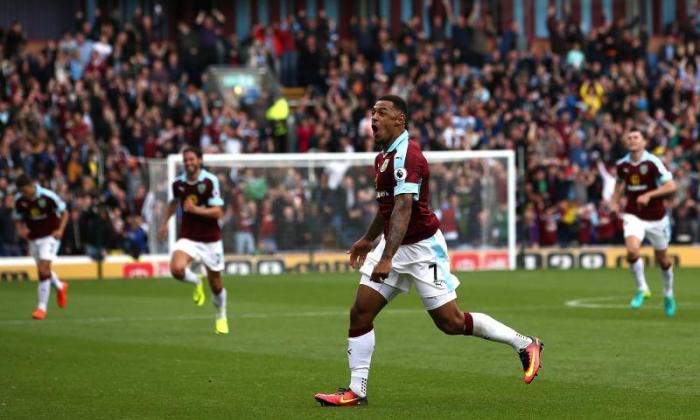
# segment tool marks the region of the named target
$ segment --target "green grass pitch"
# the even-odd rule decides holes
[[[465,311],[485,312],[527,334],[538,335],[546,344],[540,376],[529,386],[521,382],[522,370],[516,354],[509,347],[471,337],[446,337],[434,327],[416,294],[400,295],[375,322],[377,341],[369,383],[368,407],[322,408],[312,399],[314,393],[332,391],[348,383],[346,340],[349,306],[353,300],[358,278],[356,274],[311,274],[276,277],[229,277],[224,280],[228,289],[231,335],[217,337],[213,332],[213,310],[209,297],[203,308],[192,304],[190,287],[170,279],[71,282],[68,309],[58,310],[53,293],[46,321],[29,320],[36,301],[36,283],[0,283],[0,419],[91,418],[173,419],[316,418],[696,418],[700,410],[700,270],[676,270],[677,316],[669,320],[663,315],[660,273],[649,269],[647,275],[654,295],[640,311],[627,309],[634,285],[627,270],[462,273],[458,300]]]

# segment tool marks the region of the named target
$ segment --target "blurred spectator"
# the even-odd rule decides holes
[[[142,254],[148,253],[148,227],[143,222],[141,216],[137,214],[128,217],[128,224],[124,236],[124,251],[135,258],[137,258]]]

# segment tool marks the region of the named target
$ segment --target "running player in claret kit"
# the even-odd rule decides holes
[[[171,255],[170,266],[171,274],[177,279],[194,285],[193,298],[196,305],[201,306],[206,302],[202,279],[191,270],[189,265],[196,260],[205,265],[212,294],[213,303],[216,308],[215,332],[220,335],[229,333],[226,310],[227,302],[227,292],[222,284],[221,273],[224,267],[223,250],[219,220],[223,215],[223,201],[220,195],[219,182],[216,176],[202,168],[202,151],[193,147],[186,147],[182,153],[185,172],[176,178],[172,185],[172,200],[169,204],[167,212],[159,231],[160,240],[164,239],[168,231],[168,221],[180,206],[182,210],[181,232]]]
[[[538,373],[543,344],[539,339],[522,335],[484,313],[462,312],[457,303],[455,290],[460,282],[451,272],[445,240],[439,228],[439,221],[429,207],[429,167],[417,143],[409,139],[407,129],[407,106],[403,99],[392,94],[379,98],[372,110],[372,129],[376,140],[383,150],[375,159],[376,193],[379,209],[366,234],[349,249],[351,267],[360,269],[362,275],[354,304],[351,309],[347,352],[351,375],[349,387],[330,394],[316,394],[315,399],[324,406],[367,405],[367,382],[375,340],[373,321],[383,307],[400,292],[408,292],[412,283],[437,327],[448,335],[472,335],[510,345],[519,355],[524,371],[524,381],[529,384]],[[381,235],[381,240],[373,250],[373,242]]]
[[[60,242],[68,220],[65,203],[53,191],[46,189],[35,183],[26,175],[20,175],[15,183],[17,190],[14,205],[14,217],[17,230],[21,237],[29,241],[30,254],[36,261],[39,281],[38,288],[38,305],[31,317],[40,321],[46,317],[51,285],[57,290],[57,303],[59,308],[64,308],[67,304],[67,296],[68,284],[60,281],[56,273],[52,271],[52,263],[56,257],[60,246]]]
[[[637,286],[637,290],[629,305],[634,309],[638,309],[651,294],[645,278],[644,267],[644,260],[640,258],[639,250],[646,237],[654,249],[656,261],[660,267],[663,280],[665,314],[670,317],[676,314],[676,303],[673,290],[674,280],[672,262],[666,253],[671,235],[671,227],[663,202],[664,198],[674,193],[677,188],[672,176],[660,159],[645,150],[647,142],[641,130],[631,130],[624,138],[625,144],[629,151],[627,155],[617,162],[617,183],[609,206],[617,212],[620,198],[624,191],[626,203],[622,212],[624,235],[628,262]]]

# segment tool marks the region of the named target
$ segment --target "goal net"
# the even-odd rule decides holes
[[[346,250],[365,232],[377,210],[374,186],[374,153],[311,153],[307,154],[264,154],[254,155],[204,154],[204,166],[219,178],[222,197],[225,202],[225,216],[221,222],[228,274],[243,274],[255,272],[278,273],[293,271],[329,271],[347,269]],[[430,165],[430,204],[439,219],[450,250],[453,269],[457,271],[483,269],[514,269],[516,257],[515,200],[515,159],[513,151],[450,151],[424,153]],[[159,223],[171,196],[170,186],[176,176],[182,172],[181,155],[169,155],[164,172],[160,163],[151,172],[151,192],[154,200],[153,223]],[[175,243],[180,215],[171,219],[169,227],[169,239],[166,244],[151,243],[151,249],[158,253],[167,253]]]

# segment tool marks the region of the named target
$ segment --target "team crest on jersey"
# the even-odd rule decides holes
[[[389,160],[387,159],[385,160],[384,160],[381,167],[380,168],[380,172],[385,172],[388,166],[389,162]]]
[[[39,207],[43,208],[46,207],[46,201],[43,199],[39,199],[38,202]]]
[[[640,166],[640,173],[643,175],[647,174],[648,170],[648,168],[646,164],[644,164]]]
[[[201,194],[203,194],[206,188],[206,185],[203,183],[199,183],[197,187],[197,191]]]
[[[405,180],[407,175],[406,170],[403,168],[396,168],[394,171],[394,176],[396,180],[400,182]]]

